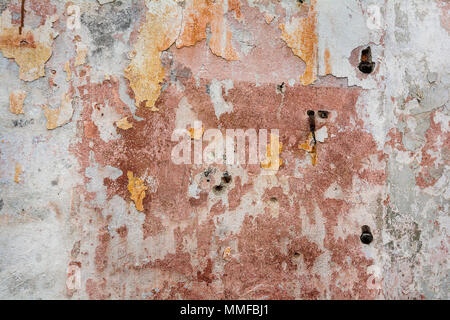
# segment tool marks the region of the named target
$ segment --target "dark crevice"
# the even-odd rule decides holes
[[[22,30],[24,26],[25,10],[25,0],[22,0],[21,5],[21,23],[19,28],[19,32],[20,36],[22,34]]]
[[[362,72],[368,74],[370,74],[374,69],[375,64],[372,60],[371,50],[370,46],[365,49],[362,50],[361,55],[360,64],[359,62],[358,69]]]

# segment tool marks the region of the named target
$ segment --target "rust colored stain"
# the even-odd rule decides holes
[[[227,60],[239,60],[239,56],[232,43],[232,34],[225,17],[225,14],[230,11],[234,11],[237,18],[241,18],[240,6],[240,2],[236,0],[228,0],[228,10],[224,4],[227,0],[222,1],[196,0],[192,0],[186,2],[183,14],[183,22],[180,35],[176,42],[177,48],[194,45],[198,42],[206,38],[206,32],[208,24],[211,29],[211,37],[209,41],[209,48],[214,54]]]
[[[16,163],[15,168],[14,182],[17,183],[21,182],[20,181],[20,179],[19,179],[22,172],[22,168],[20,164],[18,163]]]
[[[202,137],[204,132],[204,128],[203,127],[201,128],[190,128],[188,129],[188,133],[191,139],[196,140],[200,140]]]
[[[23,104],[26,97],[26,92],[21,90],[17,90],[10,93],[10,111],[14,114],[24,114],[23,109]]]
[[[312,84],[317,78],[317,45],[318,41],[316,32],[317,16],[314,6],[315,6],[315,0],[312,0],[307,17],[303,18],[293,18],[288,22],[284,24],[280,24],[279,27],[282,32],[281,37],[292,50],[294,54],[302,59],[306,64],[306,69],[304,73],[300,78],[302,84],[307,85]]]
[[[57,20],[57,16],[48,17],[45,24],[33,29],[25,27],[22,32],[18,32],[20,27],[11,24],[11,14],[8,10],[4,10],[0,19],[0,50],[6,58],[10,58],[15,60],[19,67],[20,79],[27,81],[32,81],[41,77],[45,76],[44,65],[50,57],[52,53],[52,48],[53,40],[56,36],[56,32],[52,29],[52,24]]]
[[[280,166],[281,166],[283,162],[281,158],[279,156],[282,151],[282,143],[277,141],[279,141],[279,137],[271,133],[270,138],[270,143],[267,145],[266,150],[267,157],[266,158],[262,163],[261,161],[261,168],[267,169],[270,170],[278,170]]]
[[[313,137],[312,133],[309,133],[307,140],[303,143],[299,145],[299,148],[309,153],[311,157],[311,164],[315,166],[317,163],[317,143],[315,143]]]
[[[325,72],[326,76],[327,75],[332,73],[332,71],[330,63],[330,53],[328,48],[326,48],[324,54]]]

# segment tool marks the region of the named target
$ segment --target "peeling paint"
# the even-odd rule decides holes
[[[25,101],[26,96],[26,92],[21,90],[17,90],[10,93],[10,111],[14,114],[24,114],[23,109],[24,99]]]
[[[133,172],[129,171],[127,172],[128,182],[128,190],[130,193],[130,197],[134,202],[138,211],[142,211],[144,210],[143,205],[143,200],[146,196],[145,192],[148,188],[148,187],[144,185],[144,181],[139,178],[135,177],[134,178]]]
[[[45,75],[44,65],[52,54],[52,47],[54,38],[59,34],[52,28],[53,23],[59,18],[56,15],[48,18],[44,24],[35,29],[25,26],[21,34],[19,34],[19,27],[12,24],[11,12],[8,9],[2,12],[0,23],[0,50],[5,57],[14,59],[19,67],[20,79],[27,81],[33,81]]]
[[[47,123],[46,127],[50,130],[54,129],[70,122],[73,114],[72,99],[70,94],[62,94],[61,99],[60,106],[55,109],[48,108],[47,106],[43,106],[45,116],[47,119]]]
[[[133,127],[133,124],[128,121],[128,117],[125,117],[117,121],[116,122],[117,127],[124,130],[127,130]]]
[[[18,30],[21,20],[21,2],[0,1],[0,80],[0,190],[1,299],[447,299],[449,183],[449,80],[447,7],[444,1],[359,0],[281,1],[263,0],[192,0],[82,1],[30,0],[25,4],[26,16],[21,36]],[[232,164],[214,153],[219,141],[209,139],[212,131],[226,135],[229,129],[257,133],[258,160],[248,161],[254,146],[247,137],[243,148],[233,147],[240,160]],[[171,155],[178,142],[172,136],[179,129],[182,140],[191,146],[190,162],[175,164]],[[366,74],[358,67],[364,50],[370,46],[374,69]],[[361,240],[362,226],[370,228],[372,242]],[[76,6],[80,9],[79,26],[72,24],[77,17]],[[258,134],[266,130],[271,140]],[[308,119],[315,111],[314,126]],[[245,150],[245,161],[237,154]]]
[[[303,85],[308,85],[314,82],[317,78],[317,45],[318,43],[316,31],[317,17],[315,10],[315,0],[312,0],[309,9],[308,16],[304,18],[293,18],[286,23],[280,24],[279,27],[281,31],[281,37],[292,50],[294,54],[302,59],[306,64],[306,69],[303,75],[301,75],[300,80]]]
[[[175,1],[152,1],[148,6],[148,11],[146,15],[146,22],[140,27],[137,41],[131,54],[131,62],[125,70],[125,77],[130,81],[130,85],[134,92],[136,105],[138,108],[142,104],[153,111],[157,111],[155,103],[159,96],[161,88],[160,84],[164,78],[164,69],[161,65],[161,51],[165,50],[171,46],[177,38],[181,27],[181,9]]]

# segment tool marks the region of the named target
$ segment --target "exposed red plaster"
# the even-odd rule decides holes
[[[98,282],[92,279],[88,279],[86,282],[86,292],[91,300],[101,300],[106,299],[111,295],[107,293],[105,293],[107,282],[108,281],[104,278],[98,281]]]
[[[423,189],[434,185],[440,177],[436,176],[432,177],[431,170],[436,169],[443,166],[436,163],[437,158],[429,153],[440,154],[444,154],[449,152],[450,140],[450,133],[442,131],[440,124],[435,122],[434,119],[435,112],[432,112],[430,116],[430,126],[425,135],[426,142],[421,151],[420,171],[416,178],[416,185]],[[442,146],[438,145],[439,140],[442,140]]]
[[[95,263],[97,271],[101,272],[104,271],[108,264],[108,250],[111,239],[108,228],[107,226],[100,228],[98,236],[98,241],[99,243],[95,251]]]
[[[116,229],[116,231],[122,239],[126,239],[128,234],[128,229],[126,225],[124,225]]]

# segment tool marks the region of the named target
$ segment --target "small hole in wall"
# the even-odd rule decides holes
[[[232,179],[231,174],[230,176],[228,172],[225,172],[222,177],[221,179],[223,183],[227,184],[231,182]]]
[[[320,110],[318,112],[319,117],[324,119],[328,118],[329,113],[328,111]]]
[[[278,201],[276,197],[271,197],[270,200],[272,202],[277,202]]]
[[[360,64],[359,62],[358,69],[362,72],[368,74],[370,74],[374,69],[375,64],[372,60],[371,50],[370,46],[365,49],[362,50],[361,55]]]
[[[297,252],[294,252],[294,256],[297,257],[301,255]]]
[[[279,85],[277,85],[277,92],[280,93],[284,93],[285,91],[285,83],[283,82]]]
[[[222,192],[224,189],[225,188],[221,185],[217,185],[213,187],[213,189],[214,193],[218,194]]]
[[[364,225],[361,227],[362,233],[360,237],[361,242],[365,244],[370,244],[373,240],[373,236],[370,230],[370,227],[366,225]]]

